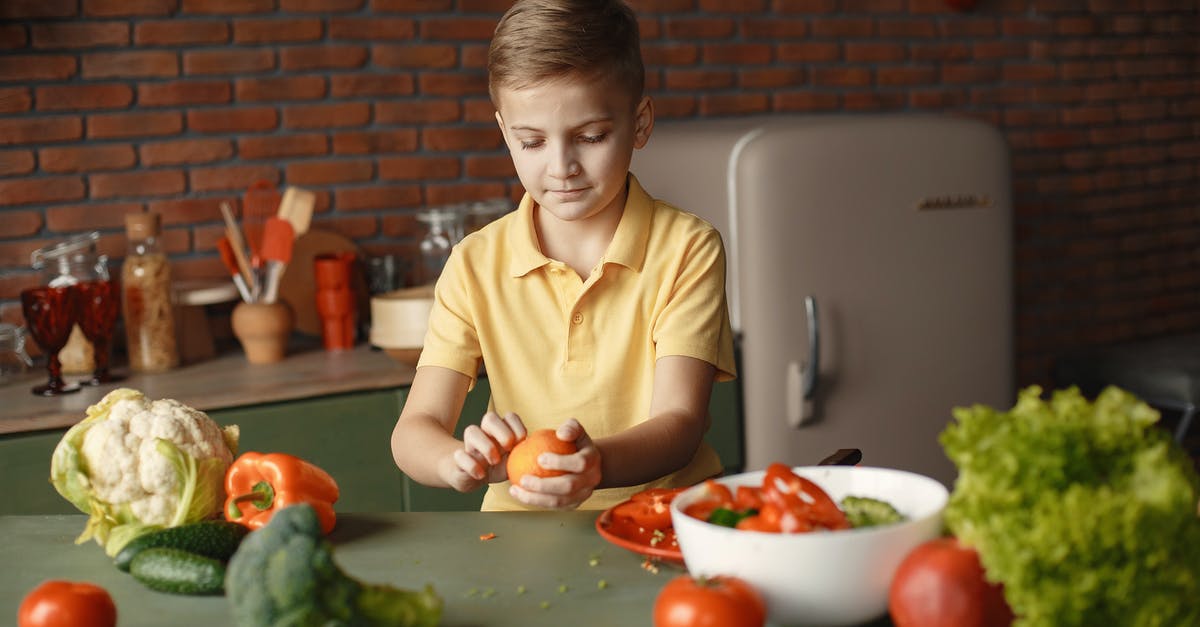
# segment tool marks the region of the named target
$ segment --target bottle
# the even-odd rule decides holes
[[[138,372],[154,372],[165,371],[178,365],[179,361],[174,325],[170,263],[160,247],[161,219],[157,213],[132,213],[125,216],[128,253],[122,268],[122,309],[124,313],[128,355],[131,370]]]

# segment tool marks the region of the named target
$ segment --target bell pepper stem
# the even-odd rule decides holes
[[[238,505],[248,502],[260,511],[266,511],[272,507],[275,495],[273,487],[266,481],[261,481],[253,485],[250,492],[239,495],[229,502],[227,509],[228,518],[232,520],[239,519],[244,515]]]

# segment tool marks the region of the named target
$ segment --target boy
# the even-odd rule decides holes
[[[453,252],[435,288],[435,302],[413,385],[391,438],[393,456],[402,471],[423,484],[467,492],[489,483],[482,510],[607,508],[648,487],[685,487],[721,472],[716,454],[703,440],[712,381],[732,379],[736,371],[724,288],[725,258],[719,234],[703,220],[648,197],[628,169],[634,149],[644,147],[653,127],[653,102],[642,94],[644,79],[636,17],[620,0],[518,0],[499,21],[489,52],[489,87],[498,123],[526,193],[517,210],[465,238]],[[541,454],[539,465],[567,473],[556,477],[525,477],[519,486],[506,482],[505,454],[532,429],[555,428],[558,438],[575,443],[579,451],[571,455]],[[486,365],[492,394],[489,413],[465,429],[462,442],[453,437],[455,422],[482,360]]]

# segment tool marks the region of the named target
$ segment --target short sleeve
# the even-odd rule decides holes
[[[719,233],[710,227],[702,231],[689,241],[683,252],[664,305],[658,313],[653,330],[656,359],[670,355],[688,356],[711,363],[717,370],[716,381],[726,381],[736,377],[732,330],[729,318],[725,287],[726,267],[724,248]]]
[[[452,252],[435,286],[433,303],[422,350],[417,366],[439,366],[454,370],[470,377],[473,386],[481,364],[481,348],[472,313],[473,308],[467,284],[470,276],[461,248],[457,246]]]

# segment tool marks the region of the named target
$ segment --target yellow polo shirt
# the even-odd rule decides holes
[[[418,366],[441,366],[474,378],[482,362],[486,365],[491,391],[490,408],[500,413],[516,412],[529,430],[554,428],[570,417],[577,418],[593,439],[608,437],[649,419],[655,360],[668,355],[688,356],[714,364],[719,382],[735,377],[734,351],[725,293],[725,255],[720,235],[708,222],[648,196],[631,173],[625,208],[609,248],[585,281],[567,265],[542,255],[534,229],[535,203],[527,193],[517,209],[465,238],[455,247],[435,288],[435,300]],[[648,487],[687,486],[719,473],[722,468],[715,451],[703,443],[688,466],[670,475],[641,486],[598,490],[580,508],[605,509]],[[528,509],[508,494],[509,482],[490,485],[482,506],[484,510]]]

